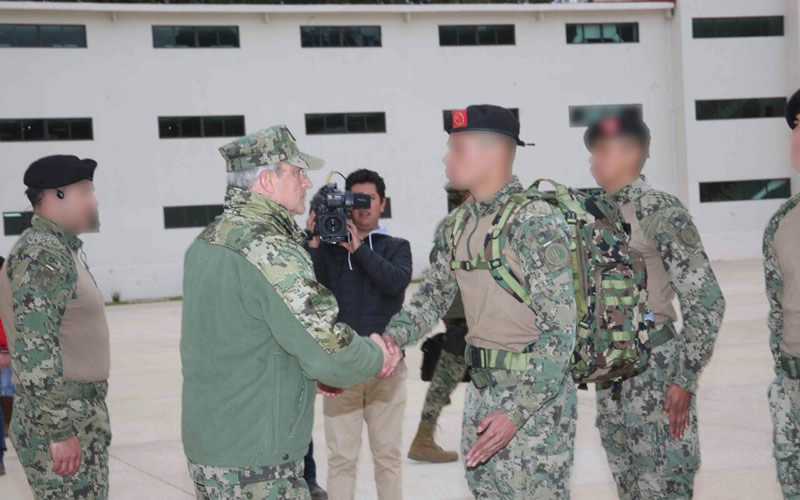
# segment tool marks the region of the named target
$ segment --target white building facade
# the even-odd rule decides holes
[[[3,214],[0,254],[8,254],[30,208],[21,182],[25,168],[38,157],[59,153],[97,159],[95,183],[101,204],[101,229],[83,237],[92,270],[105,295],[126,300],[180,295],[183,253],[204,223],[218,212],[225,188],[224,162],[216,150],[239,134],[282,123],[291,129],[303,150],[326,159],[329,167],[311,177],[318,187],[333,169],[346,174],[358,168],[376,169],[386,180],[392,215],[384,221],[391,233],[411,241],[416,276],[425,269],[435,224],[446,214],[443,111],[488,102],[518,109],[523,139],[537,144],[518,151],[516,169],[524,184],[545,176],[579,188],[594,187],[582,138],[593,106],[633,105],[640,109],[653,134],[651,156],[644,171],[653,185],[677,195],[689,206],[712,259],[758,258],[763,227],[782,201],[800,187],[789,161],[789,134],[783,116],[784,99],[800,86],[798,24],[800,13],[796,0],[683,0],[679,2],[509,5],[429,5],[341,6],[97,4],[0,2],[0,210]]]

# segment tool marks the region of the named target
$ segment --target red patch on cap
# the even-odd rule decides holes
[[[615,134],[619,131],[620,125],[617,119],[613,117],[611,117],[603,120],[601,124],[601,129],[603,133],[607,135],[611,135]]]
[[[452,126],[454,129],[459,128],[463,128],[467,126],[467,112],[466,108],[461,110],[452,110]]]

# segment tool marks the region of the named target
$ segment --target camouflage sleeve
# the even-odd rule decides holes
[[[553,214],[549,208],[550,215],[530,214],[519,218],[520,223],[509,235],[511,249],[520,259],[525,288],[532,294],[530,308],[536,315],[536,325],[540,332],[540,337],[530,350],[531,354],[527,370],[521,374],[523,382],[503,397],[501,409],[511,420],[519,430],[532,414],[560,393],[568,373],[572,353],[574,349],[576,330],[576,309],[568,232],[568,227],[562,216]]]
[[[438,228],[434,240],[434,245],[430,255],[430,266],[424,274],[418,289],[409,302],[402,310],[391,319],[384,333],[389,336],[401,347],[415,344],[420,337],[431,329],[445,314],[452,303],[458,290],[458,286],[454,274],[450,268],[451,252],[449,241],[453,223],[452,217],[448,217]]]
[[[76,434],[76,430],[68,417],[66,393],[63,389],[64,382],[59,333],[68,300],[76,293],[77,275],[73,260],[62,254],[40,249],[29,252],[23,252],[10,263],[8,272],[12,285],[12,296],[15,326],[18,335],[11,349],[14,368],[24,392],[36,399],[38,411],[37,425],[47,441],[61,442]]]
[[[774,246],[774,238],[779,218],[776,213],[766,228],[763,240],[764,269],[766,285],[766,292],[769,305],[768,326],[770,331],[769,346],[776,364],[778,363],[781,350],[780,346],[783,336],[784,315],[783,310],[783,275],[778,262],[776,250]]]
[[[672,382],[692,393],[696,393],[699,376],[711,357],[719,329],[721,325],[725,308],[725,301],[697,231],[687,210],[680,203],[657,211],[652,224],[644,228],[647,237],[654,240],[671,284],[679,299],[683,324],[679,337],[683,342],[681,369],[677,380]]]

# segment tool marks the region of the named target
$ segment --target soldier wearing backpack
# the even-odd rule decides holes
[[[710,358],[725,309],[725,302],[689,212],[676,197],[651,188],[640,174],[648,155],[650,139],[649,129],[637,114],[626,112],[600,120],[587,129],[583,140],[591,153],[591,172],[598,183],[621,208],[622,214],[631,227],[631,246],[643,253],[646,265],[648,306],[655,314],[655,325],[648,333],[651,350],[649,363],[645,371],[618,384],[598,385],[597,390],[597,423],[621,499],[641,499],[692,498],[694,477],[701,463],[694,396],[700,374]],[[677,293],[683,320],[683,328],[679,333],[674,326],[678,316],[671,303]]]
[[[569,497],[576,417],[576,392],[569,368],[575,343],[576,313],[568,227],[564,217],[550,204],[538,199],[522,205],[503,224],[503,250],[486,256],[490,228],[500,228],[496,220],[510,200],[525,190],[511,171],[517,145],[525,145],[519,138],[519,123],[509,110],[495,106],[481,105],[453,111],[446,121],[449,150],[444,158],[448,176],[454,187],[469,190],[473,198],[448,217],[437,234],[430,267],[413,299],[390,321],[384,336],[395,349],[413,344],[445,314],[460,288],[468,326],[466,358],[472,380],[466,395],[462,441],[468,484],[475,497],[483,499],[560,499]],[[500,273],[513,274],[516,279],[499,282]]]

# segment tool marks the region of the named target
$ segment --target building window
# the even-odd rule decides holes
[[[566,39],[568,44],[620,43],[639,43],[639,27],[638,23],[608,23],[596,24],[593,23],[589,24],[566,24]]]
[[[392,217],[391,198],[386,196],[385,201],[386,202],[384,211],[380,216],[381,219],[389,219]]]
[[[154,48],[239,48],[239,31],[237,26],[152,26]]]
[[[244,116],[206,116],[184,117],[158,117],[159,138],[187,138],[210,137],[239,137],[245,135]]]
[[[310,135],[327,134],[368,133],[386,133],[385,112],[369,112],[367,113],[340,113],[318,114],[305,114],[306,130],[306,134]]]
[[[791,183],[789,178],[780,178],[778,179],[769,179],[738,181],[712,182],[700,183],[700,202],[706,202],[738,201],[749,200],[784,199],[791,197]]]
[[[618,114],[624,111],[636,113],[641,120],[642,116],[642,104],[618,104],[616,105],[596,105],[574,106],[569,106],[569,121],[570,127],[586,127],[597,121],[609,116]]]
[[[449,109],[443,111],[443,125],[446,131],[446,122],[448,117],[451,116],[453,110]],[[517,108],[505,108],[508,109],[512,113],[517,120],[519,120],[519,109]]]
[[[440,46],[464,46],[487,45],[515,45],[515,25],[439,25],[439,34]]]
[[[23,141],[48,141],[71,140],[93,140],[92,118],[51,118],[49,119],[0,119],[0,142]]]
[[[17,24],[0,24],[0,47],[24,47],[75,48],[87,48],[85,25]]]
[[[382,47],[381,26],[301,26],[301,47]]]
[[[4,234],[7,236],[20,235],[23,231],[31,226],[31,220],[34,212],[3,212],[3,218]]]
[[[733,119],[756,118],[783,117],[786,104],[786,97],[774,97],[770,98],[729,99],[717,100],[696,100],[696,120],[710,120]]]
[[[734,17],[712,18],[693,18],[693,38],[699,38],[757,37],[770,36],[784,36],[784,16],[769,16],[767,17]]]
[[[205,227],[223,212],[223,205],[200,205],[196,206],[185,206],[163,207],[164,213],[164,225],[165,229],[200,227]]]

